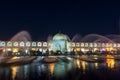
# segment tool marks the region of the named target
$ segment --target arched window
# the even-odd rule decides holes
[[[5,42],[3,40],[1,43],[2,48],[3,47],[5,46]]]
[[[11,47],[12,46],[12,42],[7,42],[7,47]]]
[[[18,42],[14,42],[13,45],[15,47],[19,46],[18,45]]]
[[[109,43],[106,43],[106,47],[109,47]]]
[[[72,47],[75,47],[75,43],[72,43]]]
[[[117,47],[120,47],[120,44],[118,43],[117,42]]]
[[[36,42],[32,42],[32,47],[36,47]]]
[[[89,46],[92,47],[93,47],[93,43],[90,43]]]
[[[88,43],[85,43],[85,47],[88,47]]]
[[[24,47],[24,42],[22,42],[24,41],[20,42],[20,47]]]
[[[37,46],[41,47],[43,45],[41,44],[43,43],[39,42],[38,41]]]
[[[98,47],[97,43],[94,43],[94,47]]]
[[[78,43],[76,43],[76,47],[80,47],[80,44]]]
[[[29,47],[30,46],[30,42],[26,42],[26,46]]]
[[[43,46],[46,47],[47,46],[47,42],[43,42]]]
[[[105,43],[102,43],[102,47],[106,47]]]
[[[113,46],[111,42],[109,45],[111,48]]]
[[[84,47],[84,43],[81,43],[81,47]]]
[[[97,47],[102,47],[102,44],[101,43],[97,43]]]
[[[113,47],[117,47],[117,44],[115,43],[114,42]]]

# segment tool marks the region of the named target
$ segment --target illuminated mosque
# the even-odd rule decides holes
[[[14,36],[8,41],[0,41],[0,51],[7,52],[5,53],[10,52],[15,53],[21,51],[27,53],[29,53],[29,51],[41,51],[39,52],[45,53],[47,51],[52,51],[54,52],[59,51],[63,53],[65,52],[69,52],[73,51],[77,52],[82,51],[82,52],[93,51],[93,52],[98,51],[115,51],[120,50],[120,35],[113,35],[113,34],[105,36],[100,35],[96,34],[89,34],[82,38],[79,34],[75,35],[71,40],[68,36],[68,35],[62,33],[58,33],[53,36],[54,37],[49,36],[47,41],[46,42],[40,41],[32,41],[30,34],[26,31],[22,31],[18,33]]]
[[[69,48],[70,50],[70,42],[66,35],[65,35],[61,33],[57,33],[56,36],[55,34],[51,42],[48,43],[51,44],[49,47],[50,50],[57,51],[58,50],[62,52],[66,52]]]

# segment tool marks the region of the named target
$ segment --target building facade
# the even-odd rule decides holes
[[[52,39],[45,42],[39,41],[0,41],[0,50],[4,52],[8,52],[10,51],[14,53],[15,52],[21,51],[26,52],[28,52],[30,50],[34,51],[38,51],[39,50],[41,52],[45,53],[47,51],[54,51],[52,52],[61,51],[62,53],[66,52],[70,52],[73,51],[73,50],[77,52],[80,51],[86,52],[89,51],[98,51],[96,50],[101,51],[116,51],[120,49],[120,43],[97,43],[81,42],[71,42],[66,35],[65,35],[61,33],[56,33],[58,34],[54,35]]]

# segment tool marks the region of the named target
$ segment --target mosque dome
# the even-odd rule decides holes
[[[67,40],[67,39],[66,35],[65,35],[61,33],[56,33],[58,34],[54,35],[53,40]]]

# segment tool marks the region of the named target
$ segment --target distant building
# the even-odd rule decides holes
[[[7,52],[5,53],[10,52],[12,52],[13,55],[16,51],[17,52],[21,51],[27,53],[30,51],[39,51],[43,53],[45,53],[47,51],[54,51],[52,52],[61,51],[62,53],[66,52],[70,52],[74,50],[76,52],[83,51],[81,52],[94,51],[115,51],[120,50],[120,43],[108,42],[103,43],[101,42],[72,42],[67,35],[60,33],[55,34],[51,39],[45,42],[41,41],[29,41],[25,38],[22,35],[24,35],[25,32],[21,35],[20,34],[16,34],[20,37],[18,39],[16,35],[12,40],[8,41],[0,41],[0,51]],[[29,40],[31,39],[29,38],[28,38]]]

